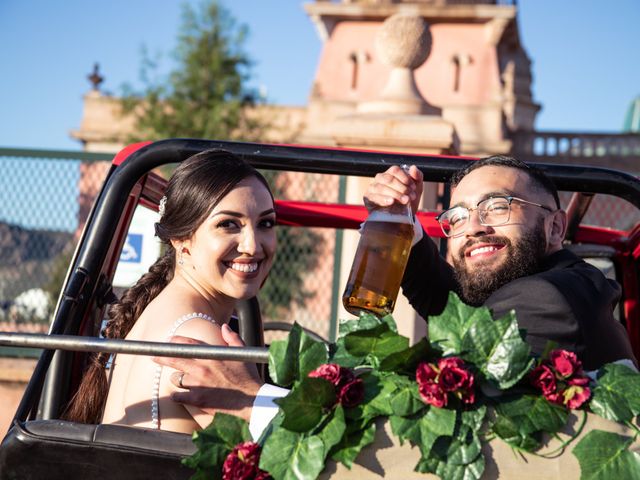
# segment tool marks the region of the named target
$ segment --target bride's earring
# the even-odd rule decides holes
[[[184,248],[181,248],[179,253],[178,264],[181,266],[185,265],[184,264]]]

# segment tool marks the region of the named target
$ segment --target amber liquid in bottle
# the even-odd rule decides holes
[[[413,237],[412,217],[408,213],[408,207],[402,206],[406,213],[391,213],[387,211],[373,211],[365,222],[346,287],[342,299],[345,309],[350,313],[357,316],[363,311],[382,316],[389,314],[393,311],[410,251]]]

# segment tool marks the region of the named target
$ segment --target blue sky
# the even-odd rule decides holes
[[[173,0],[0,0],[0,147],[14,147],[79,150],[81,145],[70,138],[68,132],[79,126],[82,113],[82,95],[90,89],[87,77],[96,61],[106,79],[102,89],[118,94],[124,82],[137,84],[143,44],[152,53],[164,53],[167,67],[180,20],[180,1]],[[519,21],[523,43],[533,62],[534,98],[544,106],[537,120],[537,128],[543,130],[620,131],[627,106],[640,92],[640,63],[637,32],[640,27],[640,0],[519,0]],[[245,48],[255,61],[254,84],[265,88],[271,101],[291,105],[305,105],[321,47],[321,43],[311,22],[304,12],[301,0],[225,0],[226,4],[238,20],[248,25],[251,33]]]

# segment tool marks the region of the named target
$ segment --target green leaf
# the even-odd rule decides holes
[[[618,364],[606,364],[599,372],[596,386],[593,391],[593,395],[589,405],[593,412],[606,419],[622,422],[629,421],[640,413],[640,375],[629,367]]]
[[[443,480],[477,480],[481,478],[485,468],[485,460],[483,455],[479,455],[472,463],[465,465],[454,465],[436,457],[422,458],[418,463],[415,470],[422,473],[433,473]]]
[[[338,338],[343,338],[349,333],[358,331],[369,330],[385,323],[390,327],[390,330],[398,332],[393,319],[389,316],[382,317],[387,320],[386,321],[370,313],[361,312],[359,317],[354,320],[341,320],[338,327]]]
[[[526,450],[524,451],[533,452],[539,449],[541,445],[541,435],[535,432],[525,433],[521,433],[519,426],[512,417],[501,416],[493,423],[492,431],[499,437],[508,444],[516,448]]]
[[[251,440],[251,435],[246,421],[234,416],[217,412],[211,424],[204,429],[193,433],[193,441],[198,449],[195,454],[182,460],[184,465],[196,470],[195,478],[221,478],[222,472],[222,465],[228,454],[240,443]]]
[[[393,415],[389,417],[392,433],[398,438],[401,445],[407,440],[411,442],[412,445],[417,445],[420,443],[421,435],[420,416],[402,417]]]
[[[346,430],[346,425],[343,406],[338,405],[329,416],[327,420],[318,433],[318,435],[322,440],[325,447],[325,451],[328,452],[336,445],[340,442]]]
[[[426,414],[420,418],[419,422],[420,430],[420,439],[419,446],[424,458],[429,455],[434,444],[438,438],[444,436],[449,437],[453,435],[455,429],[457,413],[455,410],[430,406]]]
[[[610,432],[591,430],[575,447],[572,452],[578,460],[581,470],[581,480],[640,479],[640,456],[636,453],[628,450],[634,439]]]
[[[370,371],[358,376],[363,380],[365,391],[365,397],[363,403],[356,407],[347,410],[346,413],[347,418],[360,420],[364,423],[368,423],[373,418],[383,415],[388,416],[393,413],[391,402],[392,395],[397,389],[396,385],[390,375],[381,374],[375,371]]]
[[[352,431],[347,431],[338,444],[334,448],[330,454],[333,459],[341,463],[350,469],[361,450],[366,446],[372,443],[375,439],[376,427],[375,423],[371,423],[363,429],[359,429]]]
[[[405,350],[409,347],[409,339],[390,330],[388,324],[381,324],[371,329],[353,332],[346,335],[344,344],[348,352],[352,355],[358,357],[372,357],[378,364],[390,355]]]
[[[487,378],[496,382],[501,389],[507,389],[519,381],[531,368],[534,361],[530,356],[530,347],[521,338],[516,318],[513,312],[498,320],[493,320],[489,317],[476,318],[473,324],[469,326],[462,340],[462,349],[465,353],[461,356],[466,360],[476,365]]]
[[[481,454],[481,443],[478,435],[467,426],[462,425],[459,432],[456,435],[451,441],[446,452],[446,457],[447,463],[463,466],[474,463]]]
[[[335,345],[335,349],[331,357],[330,362],[338,364],[344,367],[353,368],[365,364],[365,356],[355,356],[350,353],[346,348],[344,344],[344,337],[337,340]]]
[[[412,415],[422,410],[426,407],[422,401],[419,394],[417,381],[404,377],[395,376],[389,379],[397,386],[395,391],[391,393],[390,405],[394,415],[403,416],[407,416]]]
[[[546,432],[552,434],[558,432],[567,422],[569,411],[564,407],[550,403],[542,396],[524,395],[511,401],[507,401],[496,405],[496,420],[492,429],[498,436],[511,445],[530,451],[537,449],[540,445],[539,432]]]
[[[458,417],[459,421],[457,425],[451,442],[446,452],[446,456],[447,462],[456,465],[467,465],[475,463],[477,459],[481,454],[482,445],[478,433],[479,432],[486,414],[486,407],[481,407],[474,410],[462,411]]]
[[[326,453],[322,439],[317,436],[306,436],[300,433],[291,432],[283,427],[274,431],[272,435],[267,439],[263,447],[260,459],[260,468],[269,472],[275,480],[296,480],[304,478],[315,479],[324,468]]]
[[[479,406],[476,408],[471,410],[467,410],[463,411],[460,418],[463,425],[467,425],[467,426],[476,432],[480,430],[484,422],[486,416],[487,410],[487,406]]]
[[[317,425],[325,414],[327,409],[333,406],[336,402],[335,389],[331,383],[323,379],[317,378],[305,378],[298,384],[293,389],[286,397],[274,400],[274,402],[280,406],[284,416],[282,423],[282,427],[295,432],[307,432]]]
[[[421,340],[409,348],[389,355],[381,362],[378,370],[383,371],[404,371],[414,373],[418,363],[426,358],[429,354],[431,349],[429,343],[426,338],[422,338]]]
[[[295,322],[286,340],[273,341],[269,349],[269,373],[273,381],[277,384],[286,387],[306,377],[309,372],[328,361],[328,353],[327,346],[323,343],[314,340]]]
[[[470,326],[479,319],[485,318],[492,321],[491,313],[488,308],[484,307],[477,308],[469,306],[463,303],[455,293],[450,292],[448,302],[443,312],[437,316],[430,316],[428,324],[428,338],[432,348],[442,352],[442,356],[455,355],[459,355],[463,352],[462,345],[462,340]]]
[[[274,383],[283,386],[290,386],[295,375],[295,367],[293,363],[287,359],[288,341],[286,340],[274,340],[269,347],[269,357],[268,368],[270,377]]]
[[[379,320],[383,323],[388,325],[391,332],[398,333],[397,325],[395,321],[392,316],[391,314],[381,317]]]

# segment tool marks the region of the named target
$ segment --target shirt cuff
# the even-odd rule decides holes
[[[257,440],[278,411],[278,407],[274,402],[275,399],[285,397],[289,392],[289,390],[274,385],[264,384],[259,390],[254,401],[249,424],[249,430],[254,440]]]

